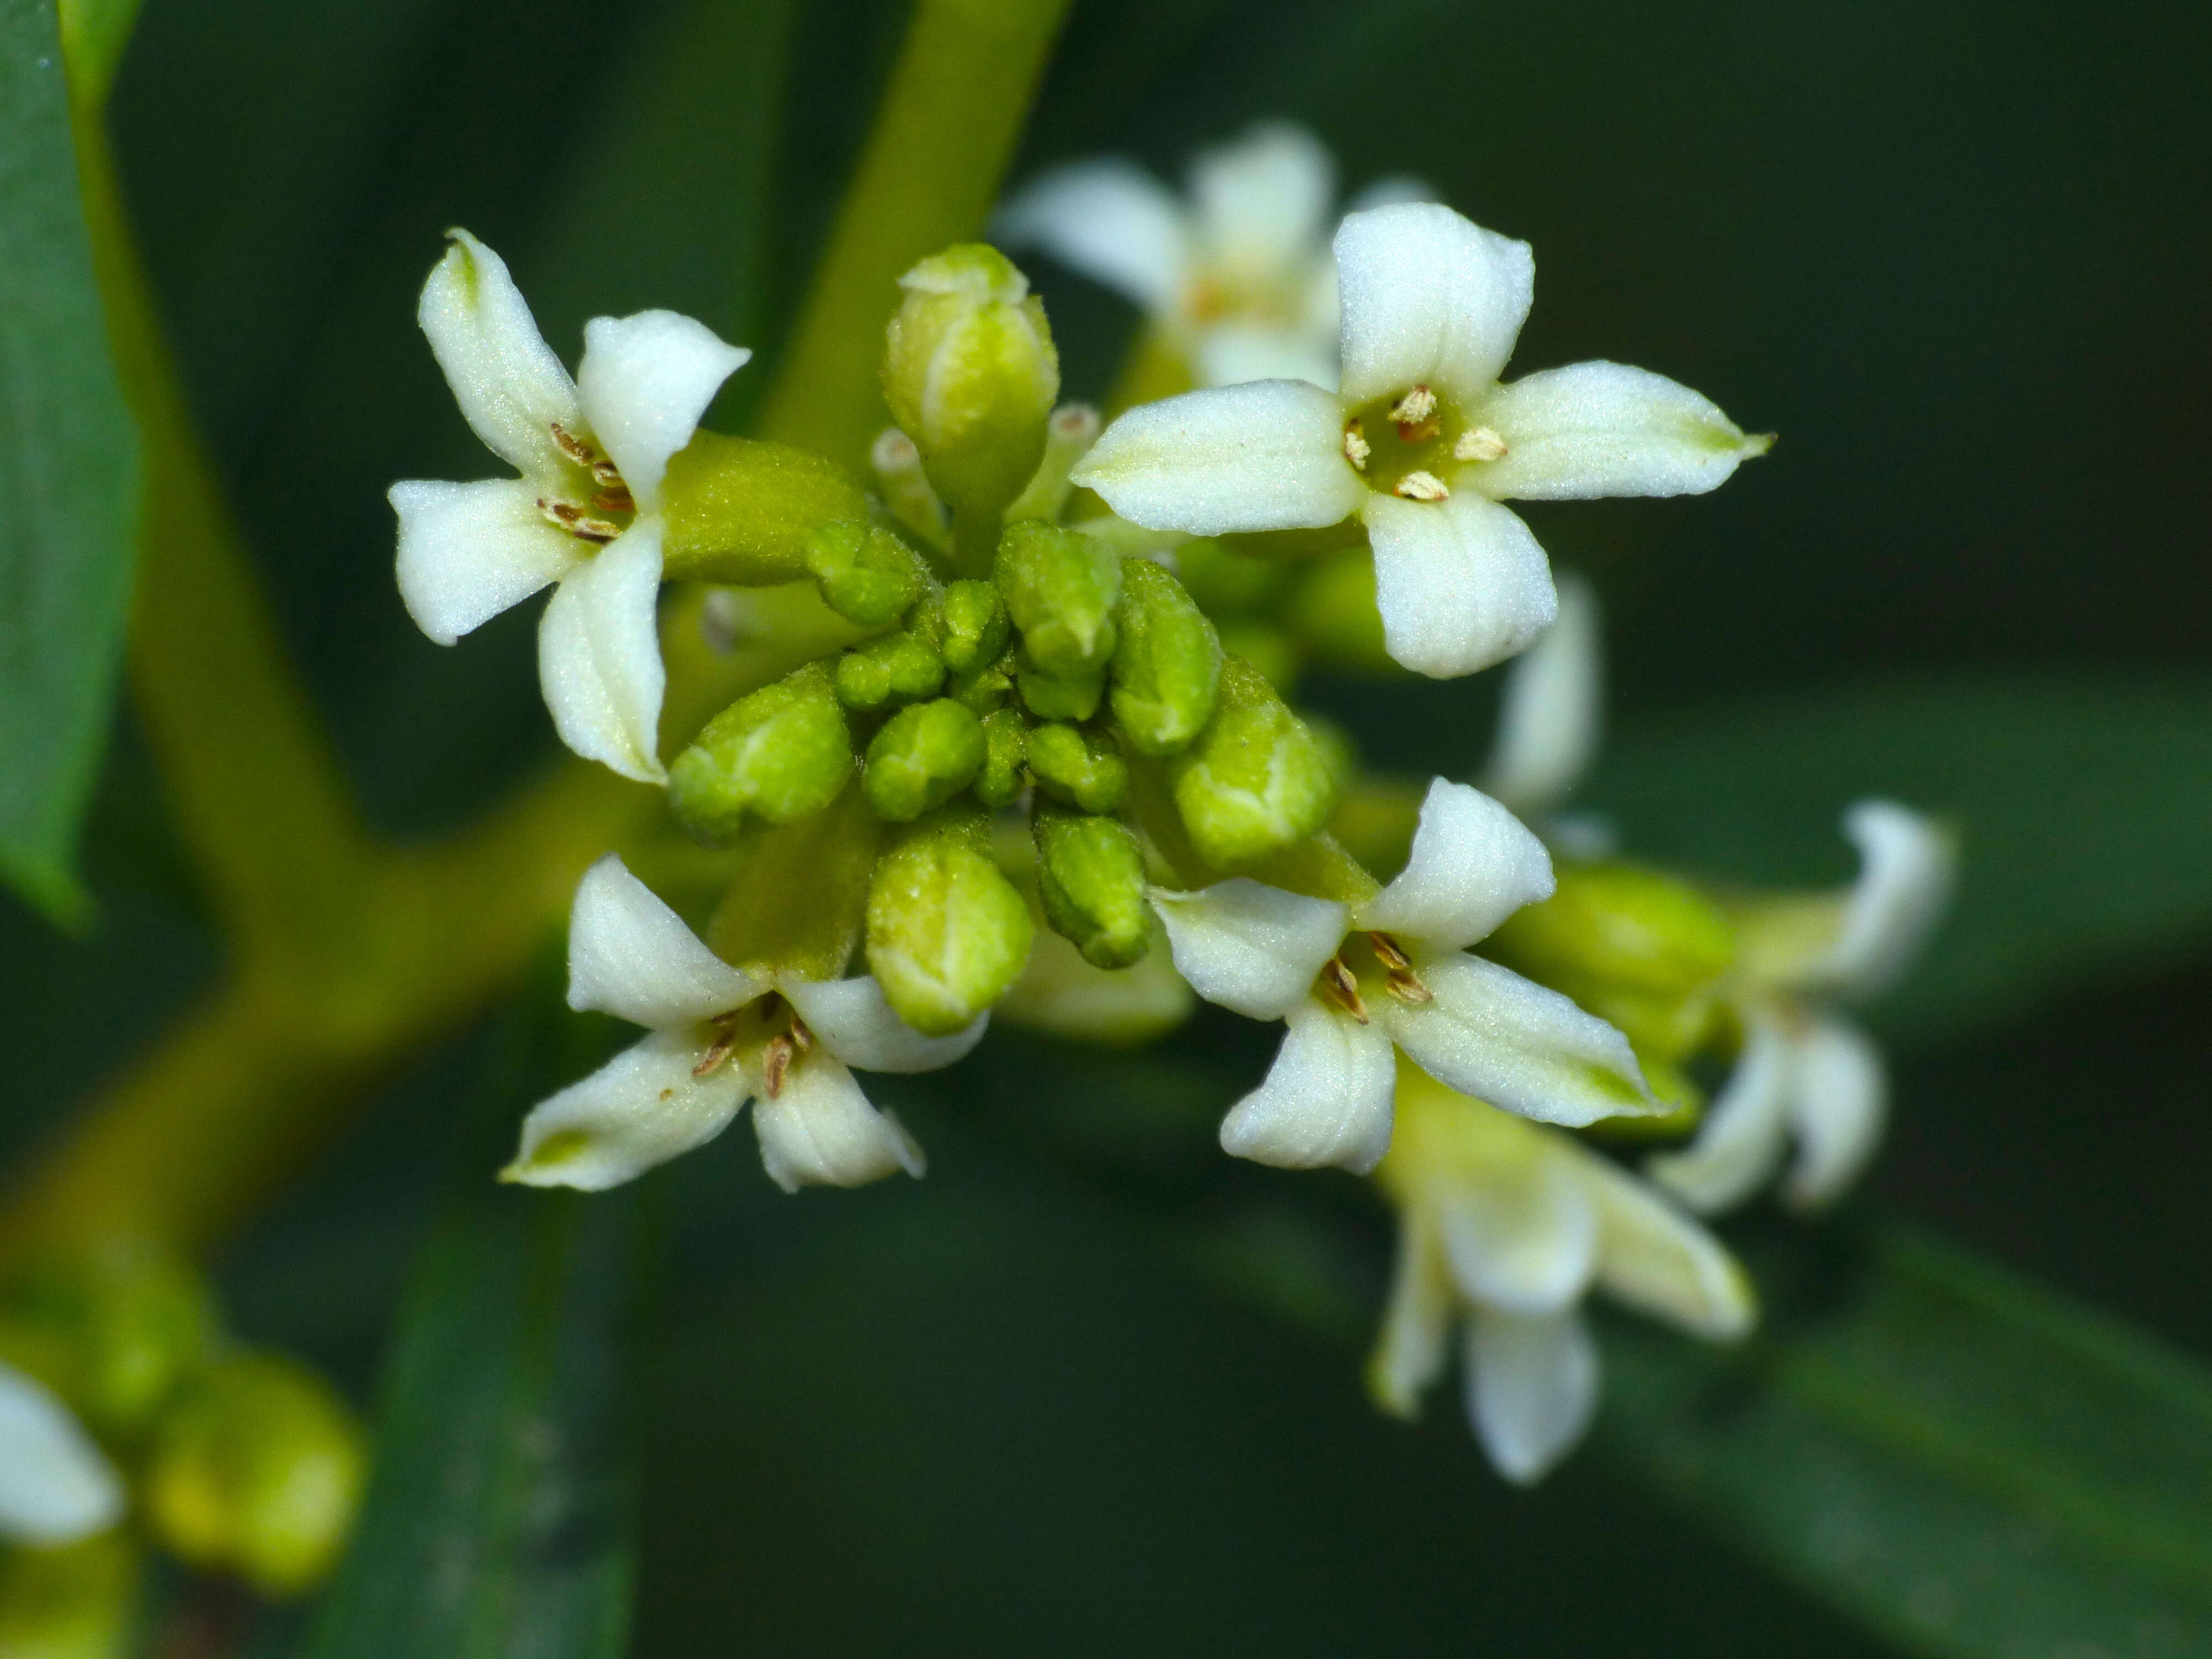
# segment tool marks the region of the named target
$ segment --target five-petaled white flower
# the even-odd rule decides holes
[[[1263,379],[1294,379],[1331,388],[1337,385],[1339,315],[1336,273],[1327,240],[1334,225],[1335,167],[1328,149],[1308,131],[1291,123],[1258,124],[1236,142],[1200,152],[1191,165],[1188,204],[1135,164],[1115,158],[1070,162],[1037,178],[1006,204],[994,221],[994,235],[1009,247],[1034,246],[1134,301],[1184,361],[1199,386],[1218,386]],[[1378,180],[1353,197],[1351,210],[1430,198],[1428,187],[1407,178]]]
[[[498,255],[459,228],[422,290],[417,317],[467,422],[484,444],[523,476],[476,483],[400,482],[388,494],[399,519],[398,580],[409,613],[431,639],[446,645],[548,585],[558,584],[540,622],[541,690],[562,741],[577,753],[641,781],[664,781],[656,734],[665,684],[655,621],[663,556],[662,484],[670,459],[686,446],[723,380],[750,358],[695,320],[663,309],[587,322],[585,354],[574,380],[541,337],[527,306]]]
[[[1859,878],[1845,892],[1754,901],[1737,910],[1741,953],[1732,980],[1734,1006],[1745,1035],[1741,1055],[1689,1148],[1654,1157],[1649,1172],[1700,1213],[1732,1208],[1766,1183],[1796,1140],[1796,1158],[1782,1186],[1782,1197],[1794,1209],[1815,1209],[1835,1200],[1858,1178],[1879,1143],[1887,1115],[1889,1082],[1881,1051],[1861,1028],[1826,1007],[1827,1002],[1869,998],[1894,983],[1910,966],[1948,903],[1956,861],[1954,839],[1928,817],[1893,802],[1870,799],[1851,805],[1843,821],[1863,860]]]
[[[1591,1288],[1707,1340],[1729,1342],[1747,1333],[1756,1316],[1752,1290],[1737,1264],[1705,1230],[1645,1183],[1560,1133],[1525,1123],[1408,1071],[1401,1090],[1398,1138],[1376,1174],[1401,1210],[1397,1264],[1382,1329],[1370,1368],[1370,1387],[1384,1408],[1409,1418],[1446,1364],[1451,1326],[1463,1319],[1465,1403],[1472,1426],[1495,1468],[1523,1485],[1538,1480],[1582,1437],[1600,1397],[1600,1359],[1578,1307]]]
[[[1288,1034],[1263,1084],[1235,1106],[1221,1125],[1221,1143],[1231,1154],[1293,1168],[1336,1164],[1365,1173],[1390,1145],[1397,1048],[1438,1080],[1528,1116],[1571,1125],[1659,1111],[1625,1037],[1564,996],[1467,951],[1513,912],[1554,890],[1550,859],[1540,842],[1498,804],[1469,787],[1437,779],[1428,791],[1407,868],[1371,899],[1352,907],[1235,878],[1192,893],[1153,890],[1177,969],[1200,997],[1254,1018],[1287,1021]]]
[[[66,1407],[42,1384],[5,1362],[0,1362],[0,1541],[49,1547],[73,1542],[106,1529],[120,1519],[125,1505],[124,1485],[111,1464]]]
[[[541,1103],[525,1121],[519,1155],[501,1177],[525,1184],[599,1190],[623,1182],[718,1135],[750,1099],[766,1171],[787,1192],[807,1184],[858,1186],[901,1170],[923,1174],[923,1153],[895,1119],[873,1109],[847,1068],[914,1073],[952,1064],[981,1041],[988,1015],[950,1037],[925,1037],[896,1018],[872,976],[819,981],[789,974],[750,975],[720,960],[612,854],[587,871],[574,900],[569,933],[569,1006],[607,1012],[648,1028],[650,1034],[589,1077]]]
[[[1436,678],[1468,674],[1518,653],[1553,619],[1557,604],[1545,552],[1504,500],[1695,494],[1712,489],[1771,440],[1746,435],[1704,397],[1657,374],[1606,362],[1584,362],[1498,383],[1532,301],[1534,262],[1528,245],[1485,230],[1440,204],[1404,203],[1349,215],[1334,241],[1342,295],[1340,392],[1284,379],[1190,392],[1128,410],[1109,427],[1073,474],[1126,519],[1148,528],[1200,535],[1331,526],[1357,514],[1371,546],[1387,650],[1400,665]]]

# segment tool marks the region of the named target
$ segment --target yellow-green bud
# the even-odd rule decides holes
[[[1364,550],[1334,556],[1316,563],[1302,574],[1279,614],[1280,622],[1306,653],[1316,659],[1340,668],[1388,673],[1399,672],[1388,653],[1376,598],[1372,557]]]
[[[692,579],[741,586],[763,586],[801,580],[811,574],[806,558],[807,544],[823,525],[867,520],[869,505],[857,482],[826,457],[791,445],[731,437],[702,431],[668,463],[662,494],[664,574],[671,580]]]
[[[946,588],[942,605],[943,651],[946,665],[957,674],[965,674],[995,661],[1006,647],[1011,624],[1005,603],[996,586],[990,581],[959,580]]]
[[[823,526],[809,538],[804,553],[807,568],[816,579],[825,603],[840,615],[862,627],[884,627],[900,618],[924,592],[923,573],[917,557],[890,531],[856,520]]]
[[[775,824],[792,823],[820,811],[836,798],[849,777],[853,759],[850,735],[826,665],[816,662],[734,702],[712,720],[671,768],[668,790],[672,810],[690,835],[708,845],[729,845],[750,817]]]
[[[118,1243],[29,1264],[10,1280],[0,1299],[0,1357],[46,1382],[95,1431],[112,1438],[135,1440],[188,1373],[201,1364],[216,1330],[216,1312],[205,1283],[188,1264],[152,1245]]]
[[[1026,960],[1034,930],[1027,904],[991,857],[989,819],[979,808],[955,805],[915,823],[877,862],[869,894],[866,940],[867,963],[893,1008],[910,1026],[929,1035],[949,1035],[964,1028],[1013,985]]]
[[[134,1621],[139,1574],[139,1548],[124,1528],[116,1528],[64,1547],[0,1549],[0,1655],[8,1659],[114,1659],[126,1651]]]
[[[354,1519],[366,1471],[363,1437],[349,1409],[319,1376],[288,1359],[265,1353],[240,1353],[210,1366],[161,1423],[146,1469],[145,1494],[149,1524],[163,1544],[195,1567],[234,1571],[267,1595],[289,1595],[313,1587],[336,1562]]]
[[[1024,660],[1018,668],[1018,683],[1022,702],[1038,720],[1080,721],[1089,720],[1096,712],[1104,695],[1104,675],[1098,672],[1066,678],[1043,672]]]
[[[1059,389],[1058,361],[1041,301],[1029,295],[1027,279],[1000,252],[981,243],[958,246],[920,262],[899,279],[904,296],[887,332],[881,384],[895,419],[919,447],[928,478],[954,514],[956,537],[963,543],[993,530],[1037,470],[1046,446],[1047,422]]]
[[[957,701],[940,698],[902,709],[884,726],[868,746],[863,783],[868,802],[879,817],[891,822],[908,822],[943,804],[974,780],[985,763],[987,747],[982,727],[975,714]]]
[[[1314,834],[1327,821],[1335,792],[1327,755],[1303,723],[1286,708],[1262,677],[1237,658],[1225,658],[1215,718],[1194,745],[1170,763],[1170,777],[1177,811],[1195,852],[1211,866],[1232,870],[1252,863]]]
[[[1032,816],[1040,896],[1052,928],[1075,945],[1086,961],[1101,969],[1125,968],[1142,958],[1150,945],[1152,924],[1142,849],[1134,834],[1117,819],[1041,805]]]
[[[1055,723],[1038,726],[1027,735],[1028,765],[1039,787],[1048,795],[1077,806],[1085,813],[1111,813],[1120,804],[1127,782],[1127,765],[1109,742],[1091,738],[1073,726]]]
[[[1122,586],[1121,557],[1107,544],[1077,532],[1030,520],[1008,526],[999,544],[993,574],[1032,662],[1047,673],[1070,678],[1103,671],[1112,657],[1118,640],[1114,617]]]
[[[1026,726],[1019,713],[1011,708],[1000,708],[986,715],[981,722],[986,744],[986,761],[974,784],[975,796],[985,806],[995,810],[1012,803],[1024,787],[1024,768],[1027,757]]]
[[[1189,594],[1169,571],[1146,559],[1127,561],[1121,570],[1124,594],[1120,623],[1121,638],[1111,663],[1111,704],[1115,719],[1138,752],[1157,757],[1176,753],[1188,746],[1211,719],[1220,679],[1222,649],[1216,631]]]
[[[954,678],[946,689],[948,695],[981,716],[1001,708],[1013,694],[1015,687],[1013,660],[1010,653],[998,660]]]
[[[835,673],[835,690],[838,701],[851,708],[868,711],[890,702],[909,703],[934,695],[944,683],[945,665],[940,655],[914,632],[900,631],[866,641],[840,657]]]

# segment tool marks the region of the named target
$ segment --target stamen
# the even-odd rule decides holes
[[[1364,1026],[1370,1023],[1370,1016],[1359,992],[1356,978],[1340,957],[1333,957],[1322,970],[1323,989],[1328,997]]]
[[[618,488],[622,486],[621,474],[612,461],[608,459],[602,459],[592,463],[591,469],[595,481],[603,485]]]
[[[1429,471],[1418,470],[1406,474],[1395,486],[1395,494],[1401,497],[1419,501],[1440,502],[1449,498],[1449,490],[1444,482]]]
[[[797,1051],[803,1054],[811,1050],[815,1040],[813,1035],[805,1023],[794,1014],[789,1030],[791,1039]]]
[[[780,1096],[795,1052],[795,1045],[790,1034],[782,1034],[771,1040],[766,1048],[763,1064],[763,1089],[771,1100]]]
[[[1371,447],[1364,437],[1362,423],[1356,417],[1347,422],[1344,434],[1343,447],[1346,458],[1356,470],[1364,471],[1371,453]]]
[[[1425,1004],[1433,1000],[1433,994],[1411,970],[1393,969],[1387,974],[1386,987],[1389,993],[1401,1000],[1413,1005]]]
[[[1425,385],[1417,385],[1407,392],[1389,411],[1401,441],[1407,443],[1425,442],[1438,434],[1439,424],[1436,417],[1439,402],[1432,390]]]
[[[613,489],[598,493],[594,495],[592,504],[595,508],[606,513],[632,513],[635,511],[635,502],[627,488],[618,486]]]
[[[578,538],[600,544],[611,542],[622,534],[620,526],[608,520],[588,516],[580,508],[568,501],[539,497],[536,505],[547,518]]]
[[[738,1014],[732,1012],[716,1017],[710,1024],[715,1036],[692,1073],[695,1077],[705,1076],[726,1059],[735,1046]]]
[[[567,456],[580,465],[591,466],[598,460],[597,452],[582,440],[568,431],[561,422],[549,422],[550,431],[557,445]]]
[[[1387,969],[1394,970],[1408,969],[1412,960],[1389,933],[1379,932],[1369,932],[1367,936],[1375,953]]]
[[[1480,426],[1464,432],[1455,442],[1453,452],[1455,459],[1464,461],[1492,461],[1503,458],[1508,452],[1508,447],[1502,437],[1493,429],[1486,426]]]

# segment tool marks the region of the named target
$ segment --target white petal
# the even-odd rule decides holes
[[[1756,1316],[1756,1305],[1748,1279],[1733,1257],[1706,1230],[1641,1181],[1601,1158],[1584,1153],[1581,1162],[1600,1220],[1598,1281],[1620,1301],[1711,1340],[1735,1340],[1747,1333]]]
[[[661,532],[657,520],[643,520],[560,582],[540,621],[540,688],[562,740],[574,751],[638,781],[663,782],[666,775],[659,760],[657,730],[665,681],[657,632],[657,603],[661,569]]]
[[[1546,1146],[1541,1156],[1499,1166],[1495,1179],[1469,1179],[1449,1183],[1439,1204],[1443,1244],[1455,1279],[1466,1299],[1488,1307],[1529,1315],[1555,1314],[1573,1306],[1584,1293],[1597,1264],[1597,1216],[1568,1156],[1557,1147]]]
[[[1218,388],[1270,380],[1300,380],[1323,389],[1334,389],[1337,376],[1336,331],[1333,325],[1324,331],[1293,326],[1272,326],[1247,323],[1225,323],[1197,331],[1189,348],[1195,378],[1200,386]]]
[[[977,1046],[988,1027],[988,1014],[980,1016],[962,1031],[948,1036],[931,1037],[915,1030],[894,1012],[872,975],[830,981],[810,981],[793,975],[779,976],[777,987],[818,1039],[847,1066],[873,1072],[909,1073],[936,1070],[956,1062]]]
[[[1917,956],[1949,901],[1955,866],[1954,839],[1928,817],[1893,802],[1872,799],[1856,803],[1844,815],[1844,827],[1861,854],[1862,871],[1850,893],[1840,936],[1804,982],[1856,996],[1872,995],[1895,982]]]
[[[1372,1169],[1389,1147],[1393,1118],[1395,1057],[1389,1040],[1376,1025],[1362,1025],[1310,998],[1289,1012],[1285,1038],[1262,1085],[1237,1103],[1220,1125],[1220,1144],[1231,1155],[1280,1167],[1305,1168],[1337,1165],[1363,1175]]]
[[[926,1159],[921,1149],[894,1117],[873,1109],[845,1066],[831,1054],[817,1051],[793,1063],[777,1097],[755,1102],[754,1119],[763,1164],[769,1176],[788,1194],[805,1185],[860,1186],[902,1170],[918,1178],[926,1172]]]
[[[1172,315],[1180,306],[1188,270],[1188,237],[1182,209],[1167,188],[1125,160],[1076,162],[1049,171],[1027,185],[1000,210],[992,224],[994,238],[1008,247],[1038,247],[1060,263],[1122,294],[1156,318]]]
[[[1790,1102],[1796,1087],[1795,1046],[1771,1019],[1747,1018],[1745,1047],[1728,1081],[1686,1150],[1654,1156],[1647,1165],[1649,1175],[1699,1214],[1716,1214],[1735,1206],[1761,1187],[1780,1163],[1786,1143]]]
[[[1343,394],[1346,405],[1355,407],[1422,383],[1470,405],[1487,393],[1509,359],[1533,299],[1533,255],[1528,245],[1480,228],[1448,208],[1434,204],[1401,204],[1352,213],[1343,221],[1334,242],[1343,313]]]
[[[1391,174],[1380,177],[1354,192],[1346,204],[1346,214],[1376,208],[1409,203],[1432,203],[1441,199],[1437,190],[1427,181],[1411,174]]]
[[[574,1009],[603,1012],[656,1030],[684,1028],[744,1006],[769,988],[716,957],[670,908],[632,874],[617,854],[607,854],[585,872],[573,900],[568,933],[568,1005]]]
[[[547,520],[536,504],[539,490],[527,480],[492,480],[465,483],[413,480],[393,484],[386,496],[398,517],[397,571],[399,591],[410,617],[432,641],[445,646],[564,575],[584,560],[586,546]]]
[[[418,319],[465,420],[486,446],[526,476],[553,480],[567,477],[569,465],[551,431],[556,422],[575,433],[583,424],[576,389],[559,360],[540,337],[530,311],[501,258],[463,229],[448,230],[450,245],[426,282],[418,307]]]
[[[1073,1041],[1129,1047],[1152,1041],[1182,1025],[1195,1009],[1196,997],[1175,969],[1170,950],[1153,949],[1131,968],[1112,970],[1098,969],[1084,959],[1073,944],[1048,927],[1039,928],[1021,978],[993,1012],[999,1019]]]
[[[1334,525],[1358,508],[1369,493],[1342,453],[1344,416],[1335,397],[1301,380],[1269,380],[1190,392],[1129,410],[1111,424],[1071,474],[1074,483],[1098,492],[1119,515],[1148,529],[1183,531],[1200,535]]]
[[[591,1075],[535,1107],[524,1123],[518,1156],[500,1177],[519,1184],[597,1191],[621,1184],[711,1139],[724,1129],[745,1101],[745,1084],[736,1066],[721,1063],[702,1077],[696,1073],[707,1050],[690,1032],[653,1032]]]
[[[1548,817],[1565,803],[1595,757],[1601,735],[1603,708],[1603,655],[1599,603],[1589,583],[1571,574],[1556,580],[1558,613],[1553,622],[1506,671],[1496,742],[1482,781],[1486,792],[1523,817]]]
[[[40,1382],[0,1361],[0,1540],[46,1547],[68,1544],[104,1530],[121,1518],[125,1504],[124,1487],[111,1463],[64,1405]]]
[[[1507,1479],[1521,1485],[1532,1485],[1557,1464],[1585,1432],[1597,1405],[1601,1376],[1599,1357],[1585,1326],[1577,1312],[1534,1316],[1477,1310],[1468,1328],[1465,1364],[1468,1418],[1494,1467]]]
[[[1417,1064],[1445,1085],[1533,1120],[1581,1127],[1611,1115],[1644,1115],[1663,1109],[1650,1097],[1626,1038],[1607,1023],[1586,1012],[1565,997],[1480,957],[1454,954],[1415,957],[1415,969],[1433,996],[1430,1003],[1411,1006],[1387,995],[1370,1004],[1376,1018]]]
[[[1549,855],[1541,842],[1502,805],[1469,786],[1437,778],[1424,799],[1407,867],[1354,915],[1356,927],[1416,940],[1438,951],[1460,951],[1486,936],[1516,910],[1551,896],[1556,885]]]
[[[1380,1406],[1396,1415],[1409,1419],[1418,1413],[1420,1396],[1441,1375],[1446,1358],[1446,1342],[1455,1302],[1455,1288],[1443,1258],[1434,1221],[1425,1206],[1414,1204],[1401,1212],[1395,1270],[1382,1323],[1367,1373],[1370,1389]]]
[[[1888,1090],[1886,1069],[1879,1048],[1857,1028],[1833,1020],[1814,1020],[1800,1034],[1796,1051],[1796,1087],[1790,1115],[1798,1138],[1798,1154],[1784,1186],[1784,1199],[1792,1208],[1812,1211],[1832,1203],[1856,1182],[1880,1143],[1887,1115]]]
[[[1175,967],[1200,998],[1255,1019],[1280,1019],[1307,1000],[1314,978],[1342,944],[1348,921],[1345,907],[1331,901],[1290,893],[1240,876],[1189,894],[1154,888],[1150,896],[1167,932]]]
[[[656,308],[620,319],[600,317],[586,323],[586,349],[578,375],[578,393],[592,434],[611,459],[641,510],[653,511],[659,506],[659,489],[669,459],[689,443],[704,412],[726,377],[750,359],[750,350],[728,345],[703,324],[672,311]]]
[[[1374,553],[1377,602],[1389,654],[1402,666],[1436,679],[1463,676],[1505,659],[1526,647],[1556,617],[1557,600],[1546,555],[1523,522],[1510,510],[1471,491],[1461,490],[1440,504],[1376,495],[1366,497],[1362,514]]]
[[[1721,484],[1743,459],[1765,453],[1773,441],[1770,435],[1747,436],[1705,397],[1664,377],[1633,367],[1591,361],[1534,374],[1498,389],[1481,406],[1479,418],[1508,446],[1504,457],[1464,468],[1454,480],[1493,498],[1551,500],[1616,496],[1668,496],[1707,492]]]
[[[1316,256],[1336,191],[1334,163],[1328,151],[1310,131],[1287,122],[1269,122],[1256,125],[1236,142],[1200,152],[1189,171],[1196,237],[1206,258],[1237,275],[1261,280],[1278,279]]]

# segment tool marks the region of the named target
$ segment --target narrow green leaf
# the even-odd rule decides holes
[[[91,110],[102,106],[140,9],[141,0],[59,0],[58,13],[61,40],[76,96]]]
[[[2094,1654],[2110,1659],[2175,1659],[2212,1651],[2212,1382],[2198,1366],[1964,1252],[1896,1229],[1874,1233],[1855,1261],[1810,1261],[1801,1238],[1788,1265],[1802,1282],[1762,1337],[1741,1353],[1717,1352],[1628,1319],[1608,1322],[1603,1447],[1790,1578],[1915,1651],[1962,1659],[2043,1659]],[[1759,1262],[1771,1285],[1780,1261],[1771,1254]]]
[[[495,1186],[491,1175],[509,1153],[522,1111],[539,1096],[582,1073],[595,1056],[578,1052],[572,1020],[545,996],[514,1015],[507,1055],[472,1110],[455,1175],[455,1191],[421,1255],[400,1312],[376,1428],[375,1469],[360,1528],[307,1649],[313,1659],[611,1659],[625,1651],[633,1570],[628,1462],[618,1413],[635,1248],[634,1209],[624,1194],[556,1194]]]
[[[76,830],[103,747],[128,604],[139,477],[136,438],[121,397],[92,276],[56,11],[51,0],[0,0],[0,494],[9,504],[9,533],[0,540],[0,875],[59,921],[81,918],[88,902],[75,875]]]
[[[2212,822],[2212,684],[2082,675],[1869,687],[1725,707],[1626,729],[1609,748],[1586,802],[1616,817],[1633,853],[1735,881],[1840,881],[1852,866],[1838,818],[1850,800],[1879,793],[1951,819],[1965,837],[1959,902],[1921,967],[1875,1021],[1891,1037],[1922,1042],[2021,1014],[2047,996],[2147,957],[2178,953],[2212,940],[2212,870],[2205,826]]]

